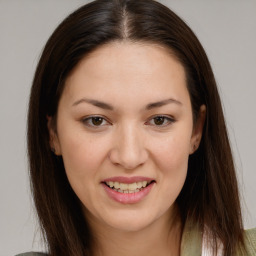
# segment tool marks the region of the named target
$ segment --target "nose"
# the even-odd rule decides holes
[[[145,146],[145,139],[142,133],[139,129],[131,125],[124,128],[120,128],[113,136],[114,143],[109,153],[109,159],[113,164],[122,166],[125,169],[130,170],[135,169],[145,163],[148,157],[148,153]]]

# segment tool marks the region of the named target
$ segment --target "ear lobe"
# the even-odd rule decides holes
[[[56,155],[61,155],[60,145],[56,130],[53,123],[53,118],[51,116],[47,116],[47,124],[49,135],[49,144],[52,152]]]
[[[193,131],[191,139],[190,148],[190,154],[193,154],[197,149],[199,147],[203,132],[204,125],[206,116],[206,107],[205,105],[201,105],[199,112],[199,114],[195,124],[194,125]]]

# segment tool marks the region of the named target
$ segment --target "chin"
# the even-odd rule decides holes
[[[117,211],[113,214],[105,215],[103,219],[102,219],[105,223],[107,225],[111,228],[124,232],[136,232],[141,231],[152,225],[158,220],[161,215],[161,214],[154,213],[150,212],[150,210],[145,211],[133,210],[127,210]]]
[[[114,229],[118,230],[122,232],[137,232],[142,230],[149,226],[152,222],[144,217],[145,218],[129,219],[121,220],[117,219],[117,220],[113,222],[109,222],[108,225],[112,227]]]

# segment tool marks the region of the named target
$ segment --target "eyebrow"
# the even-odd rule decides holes
[[[114,110],[114,107],[106,103],[96,100],[92,99],[83,98],[79,100],[75,102],[74,102],[72,106],[75,106],[81,103],[88,103],[100,108],[108,110]]]
[[[72,106],[76,106],[82,103],[88,103],[100,108],[113,111],[114,109],[115,108],[111,105],[107,103],[100,101],[92,99],[83,98],[79,100],[75,102],[74,102]],[[174,99],[168,99],[164,100],[152,103],[147,104],[145,108],[147,110],[152,110],[150,109],[161,107],[168,104],[173,103],[180,105],[182,105],[183,104],[179,101]]]
[[[146,109],[149,110],[151,109],[160,107],[168,104],[173,103],[180,105],[181,105],[183,104],[179,101],[174,99],[165,99],[167,100],[157,101],[159,102],[149,103],[146,107]]]

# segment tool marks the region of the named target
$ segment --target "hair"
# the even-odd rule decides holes
[[[234,255],[239,244],[243,248],[243,228],[238,188],[231,150],[220,99],[215,80],[209,61],[203,48],[192,30],[173,12],[162,4],[152,0],[97,0],[83,6],[71,14],[58,26],[49,39],[42,53],[35,73],[30,97],[28,119],[28,151],[30,167],[31,188],[42,232],[48,247],[49,255],[55,256],[60,255],[89,255],[93,236],[81,210],[81,203],[72,189],[67,179],[62,159],[52,153],[49,143],[50,138],[47,126],[47,115],[56,118],[58,104],[68,75],[84,57],[102,45],[115,41],[145,42],[161,45],[169,49],[178,59],[185,69],[187,84],[192,106],[194,120],[196,121],[201,104],[205,104],[207,111],[202,140],[198,149],[189,159],[187,177],[183,188],[176,201],[177,205],[180,210],[181,218],[183,224],[188,221],[203,228],[207,227],[213,242],[212,249],[216,253],[218,240],[222,242],[225,256]]]

